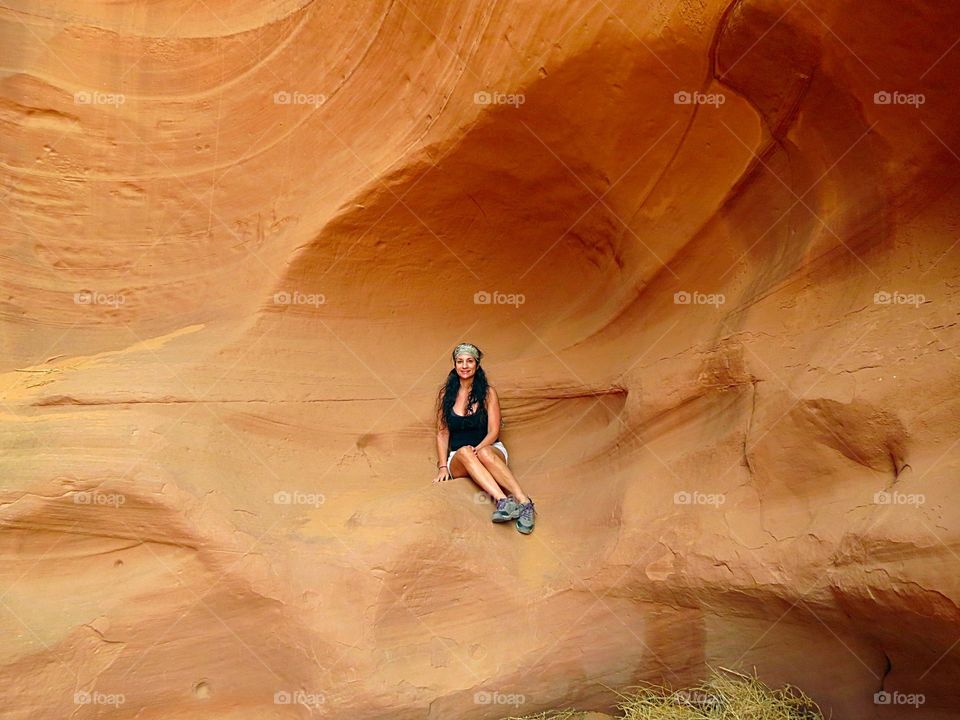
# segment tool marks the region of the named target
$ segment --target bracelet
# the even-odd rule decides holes
[[[436,469],[446,468],[447,466],[446,464],[442,464],[442,465],[438,463],[436,467],[438,468]]]

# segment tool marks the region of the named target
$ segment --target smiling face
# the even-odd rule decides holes
[[[458,376],[463,380],[472,378],[476,374],[477,363],[476,359],[471,355],[466,353],[462,353],[456,357],[455,366]]]

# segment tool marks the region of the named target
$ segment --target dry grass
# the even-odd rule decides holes
[[[629,688],[627,693],[618,693],[621,699],[618,704],[623,720],[823,720],[822,713],[816,704],[801,691],[791,686],[772,690],[754,677],[723,669],[711,673],[710,678],[698,686],[677,691],[655,686]],[[571,710],[545,712],[523,718],[510,718],[507,720],[581,720],[582,712]]]
[[[549,711],[534,715],[517,718],[512,717],[505,720],[580,720],[585,713],[580,711],[570,710],[562,710],[558,711]]]

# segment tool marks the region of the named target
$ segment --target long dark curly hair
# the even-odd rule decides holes
[[[447,426],[447,414],[452,413],[460,386],[460,379],[454,366],[450,371],[445,381],[440,387],[437,402],[437,416],[441,428]],[[468,399],[466,409],[467,414],[474,414],[479,413],[485,409],[485,402],[489,386],[485,371],[478,361],[471,390]],[[470,409],[478,402],[476,413],[470,413]]]

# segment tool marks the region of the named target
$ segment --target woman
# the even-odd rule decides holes
[[[534,530],[535,516],[534,503],[523,491],[507,464],[508,452],[498,437],[501,421],[499,401],[495,388],[489,386],[484,370],[479,364],[483,354],[474,344],[462,343],[455,348],[452,354],[454,365],[439,393],[437,407],[438,429],[437,441],[438,457],[436,483],[455,477],[468,476],[496,500],[496,508],[492,514],[492,522],[505,522],[516,519],[516,529],[526,535]],[[511,494],[506,496],[500,486],[505,487]]]

